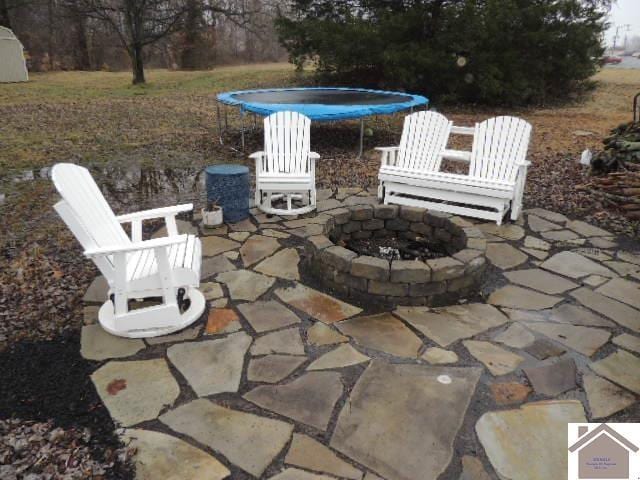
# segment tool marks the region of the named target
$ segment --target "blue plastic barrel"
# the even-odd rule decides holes
[[[248,167],[242,165],[232,164],[222,164],[207,167],[205,170],[206,176],[206,182],[207,200],[215,203],[223,208],[223,218],[225,223],[236,223],[249,217],[249,202],[250,194],[249,171]]]

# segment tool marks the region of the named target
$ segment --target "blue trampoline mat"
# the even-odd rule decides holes
[[[250,90],[220,93],[217,97],[220,102],[229,105],[238,106],[243,110],[266,116],[279,111],[295,111],[305,115],[315,121],[324,121],[353,119],[373,115],[385,115],[412,108],[427,105],[429,101],[426,97],[399,92],[349,88],[314,87],[316,88],[297,88]]]

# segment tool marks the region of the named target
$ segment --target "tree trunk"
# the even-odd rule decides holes
[[[187,0],[187,12],[184,25],[184,40],[181,55],[181,69],[195,69],[199,68],[197,46],[200,41],[200,30],[202,17],[201,6],[199,0]]]
[[[142,46],[138,45],[133,45],[131,48],[131,55],[133,74],[133,85],[146,83],[145,77],[144,70],[142,51]]]
[[[86,31],[85,20],[81,13],[76,9],[74,8],[72,12],[72,18],[75,25],[76,41],[76,49],[75,53],[76,69],[79,70],[90,70],[91,66]]]
[[[6,0],[0,0],[0,26],[3,26],[8,28],[11,29],[11,24],[7,2]]]

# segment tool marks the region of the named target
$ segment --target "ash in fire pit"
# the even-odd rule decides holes
[[[417,259],[423,261],[430,259],[441,258],[448,255],[445,247],[441,243],[425,238],[419,237],[414,240],[405,239],[396,237],[389,237],[385,238],[357,239],[351,239],[346,242],[346,248],[353,251],[358,254],[380,258],[388,260],[413,260]]]

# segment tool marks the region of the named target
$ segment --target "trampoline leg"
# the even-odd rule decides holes
[[[362,117],[360,120],[360,134],[359,151],[357,159],[361,159],[363,152],[364,132],[364,120]]]
[[[220,144],[223,145],[224,144],[222,134],[222,126],[220,112],[220,103],[216,102],[217,122],[218,131],[219,139]]]
[[[241,128],[241,151],[243,151],[244,153],[245,147],[245,130],[244,119],[245,113],[243,109],[240,110]]]

